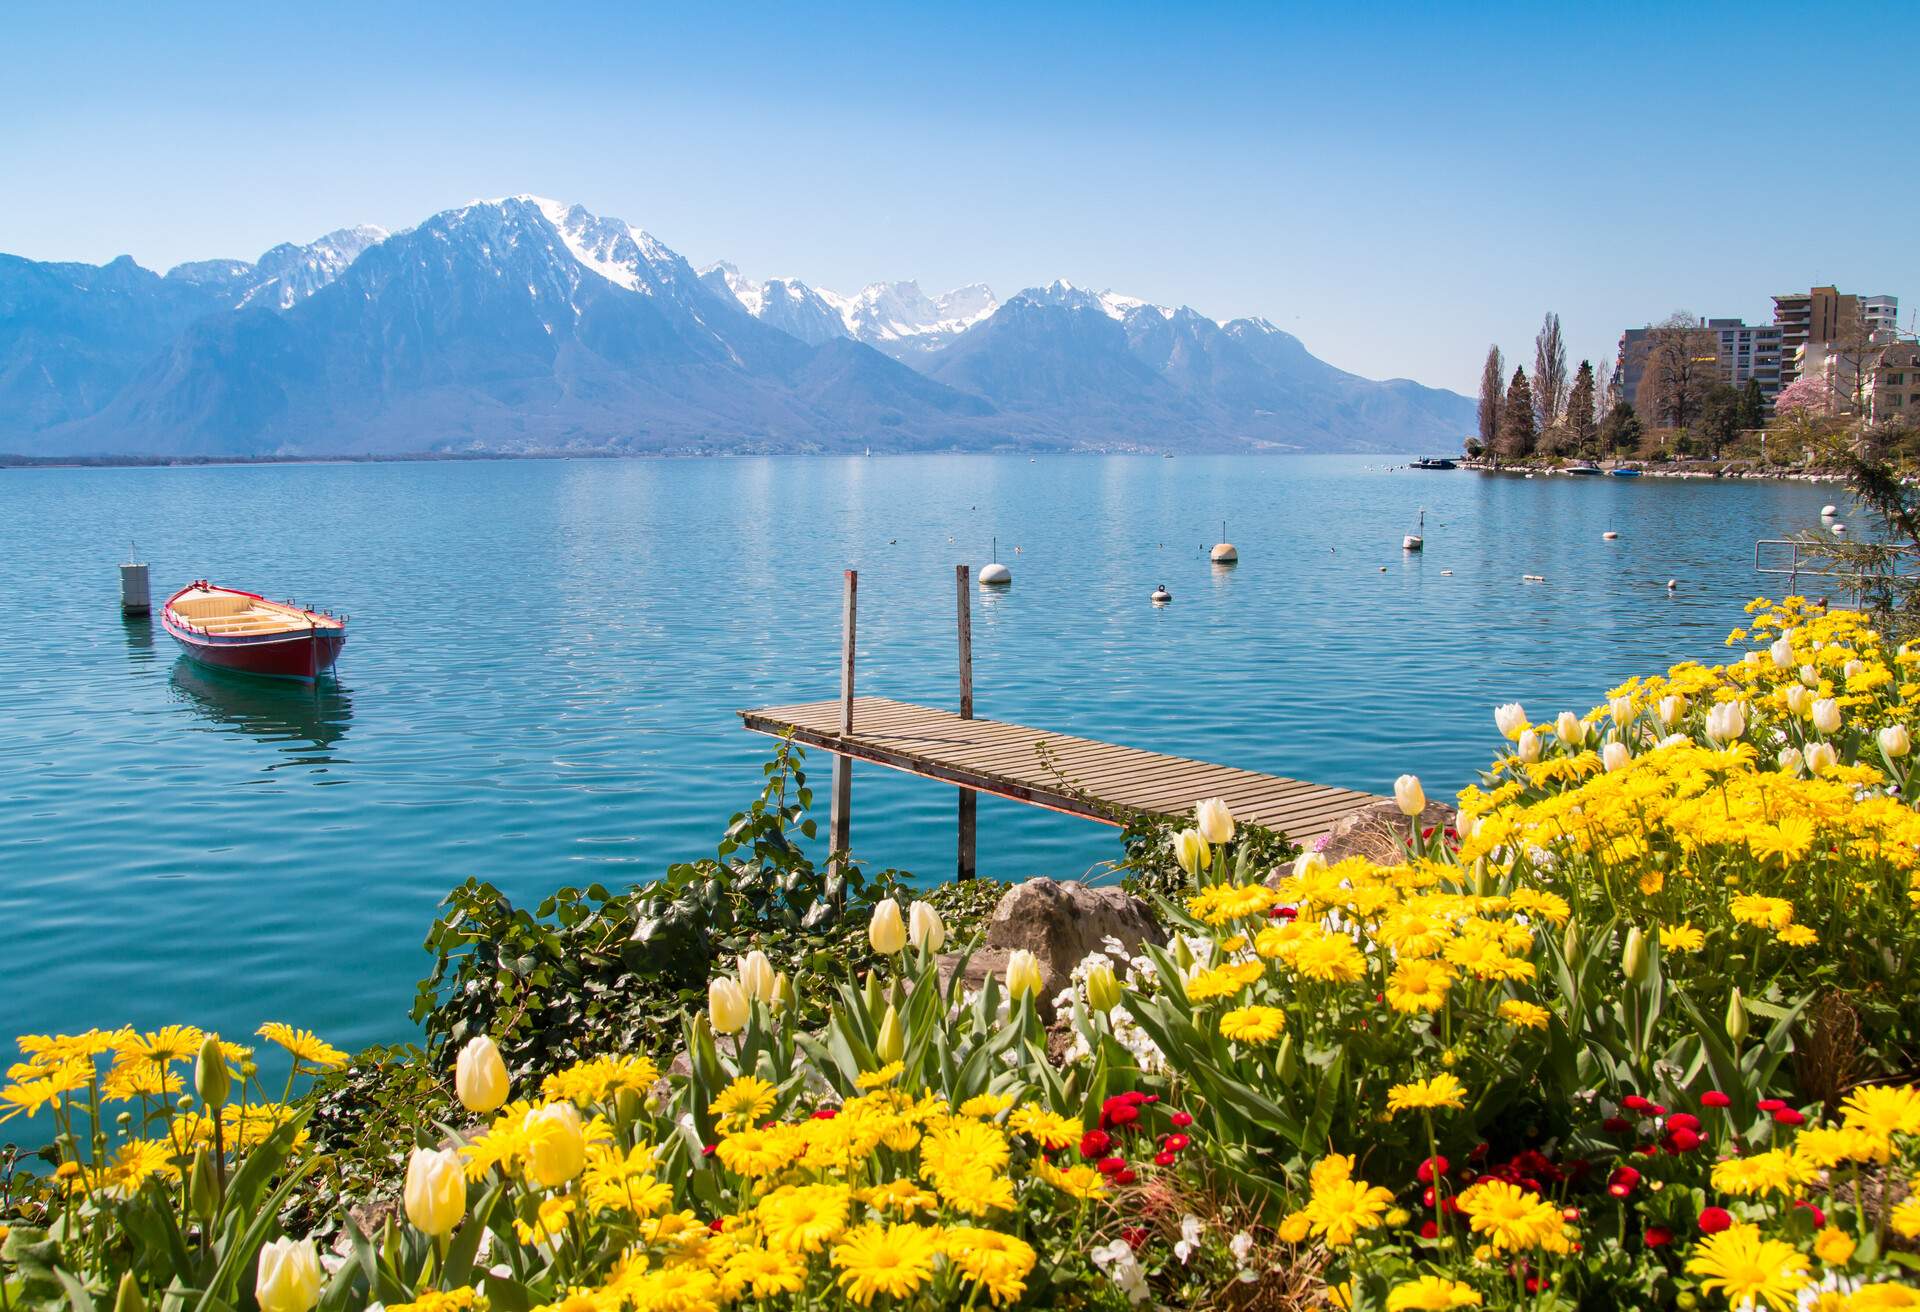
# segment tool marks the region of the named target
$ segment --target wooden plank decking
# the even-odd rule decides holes
[[[839,699],[740,711],[746,728],[775,736],[790,734],[801,744],[953,784],[1108,823],[1122,823],[1125,809],[1177,815],[1210,796],[1224,798],[1238,818],[1282,831],[1297,843],[1311,844],[1343,816],[1381,800],[1376,796],[984,719],[963,718],[954,713],[879,697],[854,698],[852,734],[840,734],[842,704]]]

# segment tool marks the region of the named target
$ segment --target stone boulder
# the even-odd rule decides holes
[[[1080,882],[1037,878],[1011,887],[999,902],[987,924],[983,946],[970,957],[962,977],[965,984],[977,988],[989,974],[1003,976],[1012,952],[1023,949],[1034,953],[1043,977],[1042,1000],[1049,1000],[1065,986],[1074,968],[1090,953],[1102,950],[1106,938],[1116,938],[1131,954],[1143,943],[1163,944],[1167,937],[1146,903],[1116,887],[1092,887]],[[950,977],[958,955],[945,953],[941,960],[943,976]]]
[[[1414,823],[1389,799],[1350,814],[1339,820],[1318,847],[1329,865],[1355,855],[1382,865],[1398,864],[1405,858]],[[1456,808],[1437,802],[1429,801],[1418,819],[1419,829],[1452,825],[1456,818]],[[1273,884],[1291,872],[1291,866],[1283,866],[1268,877],[1268,883]]]

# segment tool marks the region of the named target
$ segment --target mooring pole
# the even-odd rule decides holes
[[[973,687],[971,643],[969,565],[956,565],[957,626],[960,697],[959,715],[963,719],[973,718]],[[969,880],[975,877],[977,795],[972,789],[960,788],[958,798],[958,834],[957,879]]]
[[[844,738],[852,735],[855,670],[857,571],[850,569],[844,572],[844,590],[840,735]],[[830,814],[830,849],[837,854],[850,849],[850,799],[852,763],[848,755],[838,754],[834,757]]]

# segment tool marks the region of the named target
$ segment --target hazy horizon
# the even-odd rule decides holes
[[[1781,6],[1547,14],[1519,8],[1291,13],[1248,8],[790,12],[747,8],[701,18],[583,3],[559,18],[500,5],[396,12],[336,5],[326,17],[202,5],[76,21],[69,10],[25,3],[0,14],[0,38],[14,55],[0,105],[13,129],[0,142],[0,251],[40,260],[104,262],[124,253],[157,270],[198,258],[253,259],[270,246],[365,222],[398,229],[473,199],[532,191],[641,226],[698,265],[727,259],[752,277],[789,276],[845,294],[877,280],[916,279],[928,292],[984,281],[1001,297],[1057,278],[1225,317],[1266,317],[1342,369],[1473,392],[1490,341],[1527,366],[1542,312],[1562,314],[1572,359],[1610,357],[1619,330],[1681,310],[1767,321],[1772,293],[1823,283],[1901,297],[1904,328],[1920,300],[1920,253],[1836,211],[1826,167],[1851,162],[1869,214],[1907,215],[1920,195],[1912,135],[1878,127],[1901,101],[1920,12],[1864,7],[1822,27]],[[1830,83],[1850,109],[1818,112]],[[1793,187],[1806,188],[1807,221],[1793,219]]]

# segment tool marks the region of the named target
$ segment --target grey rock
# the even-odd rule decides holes
[[[1116,938],[1131,954],[1143,943],[1164,944],[1167,936],[1145,903],[1116,887],[1092,887],[1080,882],[1038,878],[1008,889],[989,920],[982,947],[967,960],[961,977],[964,984],[977,988],[988,975],[1003,976],[1012,952],[1023,949],[1034,953],[1043,977],[1042,998],[1048,1000],[1065,986],[1074,968],[1090,953],[1102,950],[1106,938]],[[941,958],[943,977],[951,977],[958,957],[950,953]]]
[[[1412,823],[1391,800],[1380,802],[1344,817],[1335,824],[1319,849],[1329,864],[1359,855],[1378,864],[1397,864],[1404,860],[1414,831]],[[1430,800],[1419,817],[1419,829],[1452,825],[1456,818],[1455,808]],[[1291,872],[1284,866],[1269,876],[1268,883],[1273,884]]]

